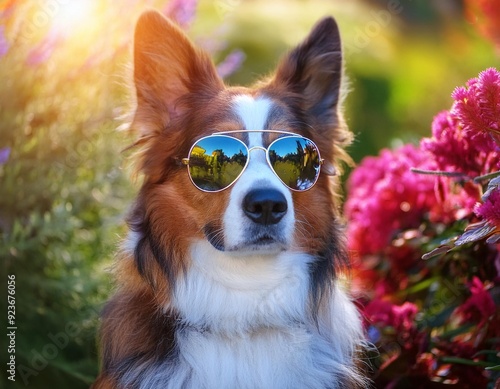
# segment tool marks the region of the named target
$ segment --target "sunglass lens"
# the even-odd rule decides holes
[[[310,140],[300,137],[291,136],[278,139],[269,147],[269,156],[270,162],[274,170],[283,183],[293,190],[302,191],[310,189],[315,183],[318,177],[320,169],[320,158],[318,150],[315,144]]]
[[[219,136],[215,135],[204,138],[197,142],[192,148],[189,157],[189,173],[194,184],[201,190],[212,192],[219,191],[226,188],[234,182],[239,176],[243,170],[247,162],[248,154],[246,147],[242,142],[236,139],[225,136]]]

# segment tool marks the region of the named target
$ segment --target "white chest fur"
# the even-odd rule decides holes
[[[240,258],[218,252],[206,243],[195,243],[192,248],[193,265],[184,277],[178,280],[172,304],[189,325],[176,333],[177,361],[174,365],[157,365],[146,375],[147,379],[141,383],[140,388],[231,389],[339,388],[341,378],[352,374],[349,370],[356,345],[360,338],[359,321],[353,305],[339,288],[335,290],[330,305],[322,312],[317,323],[313,323],[307,311],[309,283],[308,263],[311,259],[308,255],[297,253],[285,253],[273,258],[259,256]]]
[[[187,379],[186,372],[190,376],[186,381],[186,388],[250,389],[265,388],[273,389],[290,388],[305,389],[334,388],[334,359],[333,350],[329,348],[326,341],[304,327],[297,326],[289,329],[263,329],[257,332],[234,336],[208,333],[188,332],[178,339],[180,348],[181,366],[177,373]],[[174,380],[180,383],[184,380]]]

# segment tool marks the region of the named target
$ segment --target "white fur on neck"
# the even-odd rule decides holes
[[[285,252],[276,256],[253,255],[249,256],[240,256],[216,250],[207,242],[201,241],[193,244],[191,251],[192,264],[185,276],[177,280],[172,305],[190,325],[210,328],[213,332],[242,333],[262,326],[288,327],[292,321],[303,321],[307,311],[309,284],[308,265],[312,258],[306,254]]]

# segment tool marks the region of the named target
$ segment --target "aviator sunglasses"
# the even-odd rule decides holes
[[[315,184],[319,176],[322,163],[319,150],[315,143],[309,139],[296,134],[282,131],[248,131],[230,131],[216,133],[202,138],[196,141],[191,148],[187,158],[183,158],[181,162],[188,167],[189,176],[195,187],[204,192],[219,192],[231,186],[241,176],[248,164],[251,151],[257,149],[266,151],[266,160],[271,169],[284,185],[293,191],[307,191]],[[247,133],[250,132],[275,133],[281,136],[270,143],[268,147],[255,146],[250,148],[241,140],[232,136],[233,133]]]

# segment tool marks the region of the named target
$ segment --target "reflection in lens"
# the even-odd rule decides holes
[[[189,158],[189,170],[193,183],[200,189],[207,191],[219,191],[231,185],[238,177],[244,168],[248,157],[245,145],[237,139],[224,136],[219,136],[215,135],[202,139],[195,144],[192,149]]]
[[[283,183],[292,189],[297,190],[306,190],[312,187],[316,181],[320,170],[320,160],[318,150],[314,143],[304,138],[291,136],[278,139],[269,147],[269,158],[272,166],[276,173]]]

